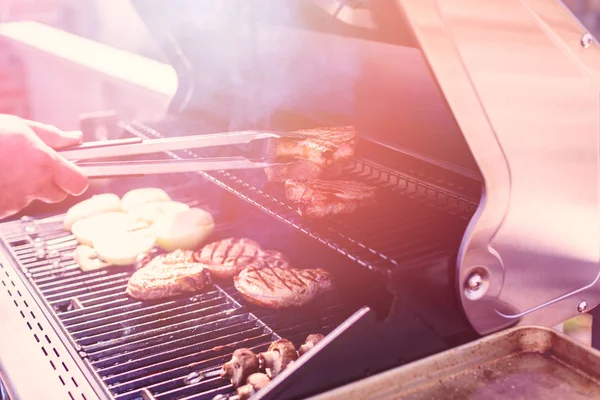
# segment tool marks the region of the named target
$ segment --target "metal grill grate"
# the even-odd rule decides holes
[[[477,203],[445,189],[429,184],[397,171],[387,169],[367,160],[360,159],[347,166],[341,180],[357,180],[384,188],[374,206],[364,208],[351,215],[329,218],[323,222],[312,222],[304,220],[286,199],[282,185],[267,183],[265,174],[258,170],[228,172],[222,171],[201,174],[219,186],[233,193],[267,213],[286,223],[344,255],[361,265],[370,269],[391,272],[400,268],[423,267],[453,255],[457,250],[470,219],[478,207]],[[134,122],[125,128],[134,135],[148,138],[164,137],[164,133],[138,122]],[[198,157],[198,152],[184,151],[176,153],[169,153],[172,157],[181,158]],[[174,122],[169,125],[162,124],[160,128],[178,132],[178,124]],[[211,157],[219,154],[203,152],[201,156]]]
[[[323,297],[318,305],[288,312],[278,312],[258,308],[244,302],[231,284],[223,286],[217,285],[196,296],[149,302],[132,299],[125,294],[127,281],[132,272],[128,266],[84,272],[73,262],[72,253],[77,244],[74,238],[62,229],[62,216],[36,220],[29,218],[4,227],[2,237],[10,247],[24,274],[32,282],[50,310],[56,315],[80,355],[99,380],[105,384],[109,395],[117,399],[210,399],[219,394],[230,394],[234,391],[229,383],[214,374],[237,347],[247,347],[257,351],[265,351],[271,341],[285,337],[299,344],[312,332],[328,333],[355,310],[343,306],[336,292]],[[205,379],[187,379],[188,375],[197,372],[207,375]],[[227,235],[236,228],[225,226],[220,234]]]
[[[23,273],[58,320],[89,369],[105,386],[107,395],[117,399],[212,399],[215,395],[232,393],[231,385],[210,373],[217,370],[236,348],[245,346],[260,352],[275,338],[285,337],[299,345],[309,333],[328,333],[356,310],[341,300],[342,293],[334,292],[308,307],[287,312],[267,310],[247,304],[232,286],[216,286],[197,296],[152,302],[140,302],[124,294],[131,268],[116,268],[84,272],[74,263],[71,254],[77,245],[74,238],[63,230],[61,216],[37,220],[29,219],[0,226],[1,237],[11,247]],[[219,172],[200,175],[226,191],[209,184],[215,192],[232,193],[254,206],[250,208],[262,222],[266,221],[263,211],[285,224],[276,224],[314,239],[368,269],[391,272],[434,265],[451,257],[457,250],[469,220],[477,205],[467,199],[397,172],[387,170],[365,160],[358,160],[346,169],[344,179],[354,179],[380,186],[383,190],[375,206],[365,208],[351,215],[331,218],[324,222],[309,222],[302,219],[285,199],[281,185],[269,185],[260,171]],[[194,198],[199,189],[198,180],[187,175],[182,178],[189,183],[171,189],[171,196],[181,202]],[[161,136],[157,131],[138,123],[127,128],[134,133],[144,137]],[[249,225],[247,220],[221,226],[223,235],[237,235],[241,224]],[[299,259],[307,259],[306,250],[294,242]],[[206,379],[185,379],[193,372],[204,372]],[[168,155],[174,157],[194,157],[192,152]],[[202,192],[209,198],[216,194]]]

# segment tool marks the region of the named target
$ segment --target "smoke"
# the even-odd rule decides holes
[[[292,110],[310,115],[320,109],[330,114],[351,113],[354,106],[354,83],[357,79],[360,67],[357,46],[353,41],[332,35],[319,34],[305,29],[311,21],[306,12],[307,0],[223,0],[201,1],[167,1],[173,12],[178,13],[175,20],[184,21],[176,27],[183,52],[192,65],[195,90],[190,106],[231,118],[230,130],[242,129],[252,126],[268,126],[269,120],[276,110]],[[178,7],[180,3],[187,7]]]

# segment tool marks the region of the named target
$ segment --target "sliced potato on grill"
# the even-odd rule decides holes
[[[129,213],[135,218],[151,224],[158,218],[164,215],[172,214],[189,209],[190,207],[184,203],[173,201],[162,201],[158,202],[155,202],[140,204],[130,208]]]
[[[151,228],[143,228],[137,230],[118,232],[114,234],[97,235],[94,239],[93,246],[99,257],[113,265],[129,265],[134,263],[140,254],[144,254],[150,251],[155,244],[156,238]]]
[[[101,259],[95,249],[87,245],[79,245],[75,250],[74,255],[74,259],[77,264],[79,264],[80,268],[85,271],[90,271],[108,267],[112,265]]]
[[[196,208],[190,208],[190,209],[172,214],[162,216],[156,219],[152,227],[156,235],[158,246],[167,251],[173,251],[178,249],[185,250],[197,250],[206,240],[212,233],[214,229],[214,221],[210,213],[204,210]]]
[[[72,225],[77,221],[91,216],[104,213],[120,211],[121,209],[121,200],[117,195],[109,193],[110,194],[102,194],[93,196],[73,206],[67,211],[64,222],[64,226],[66,230],[71,230]]]
[[[163,190],[158,188],[141,188],[137,189],[134,189],[126,193],[122,198],[121,202],[121,206],[123,211],[128,212],[132,210],[135,206],[142,204],[166,201],[170,201],[171,199],[167,193]]]
[[[147,223],[137,220],[129,214],[121,212],[111,212],[92,216],[76,221],[72,226],[71,231],[79,243],[92,246],[93,240],[96,236],[110,235],[117,233],[130,231],[138,228],[147,227]]]

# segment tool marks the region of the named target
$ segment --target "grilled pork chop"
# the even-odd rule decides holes
[[[283,268],[262,268],[248,267],[240,272],[238,276],[234,277],[234,285],[246,300],[260,306],[277,309],[303,305],[308,303],[318,295],[332,289],[333,285],[330,274],[322,269],[305,269]]]
[[[351,181],[334,181],[312,180],[303,181],[287,180],[285,184],[286,199],[298,203],[300,214],[311,218],[321,218],[330,215],[351,213],[357,210],[361,206],[373,204],[376,198],[376,187],[370,186],[361,182]]]
[[[195,261],[203,265],[214,276],[221,279],[230,278],[236,275],[245,268],[250,266],[259,267],[271,267],[276,266],[283,267],[287,265],[285,257],[280,253],[272,250],[266,251],[262,250],[259,244],[247,238],[228,238],[223,240],[211,243],[203,247],[201,250],[194,253],[194,257]]]
[[[303,179],[334,178],[340,174],[345,163],[354,156],[357,139],[357,134],[355,128],[351,126],[346,127],[320,128],[295,131],[300,135],[309,137],[304,139],[290,138],[281,138],[275,140],[275,157],[303,160],[289,165],[275,166],[266,168],[265,172],[269,181],[278,181],[282,182],[286,179]]]
[[[210,278],[203,265],[194,261],[193,255],[193,251],[187,251],[177,250],[177,251],[157,256],[146,264],[147,265],[136,271],[129,280],[126,292],[129,295],[137,299],[146,300],[170,297],[185,293],[193,293],[201,290],[210,283]]]

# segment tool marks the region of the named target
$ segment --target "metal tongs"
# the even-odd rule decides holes
[[[307,136],[291,133],[263,131],[242,131],[170,138],[150,139],[145,140],[139,138],[123,139],[84,143],[80,145],[64,149],[59,152],[61,156],[76,163],[91,178],[103,178],[119,176],[132,176],[199,171],[264,168],[270,166],[290,164],[293,160],[276,160],[274,139],[282,138],[302,140]],[[85,161],[87,160],[118,157],[192,149],[233,145],[241,152],[241,156],[213,158],[202,158],[159,160],[122,161]]]

